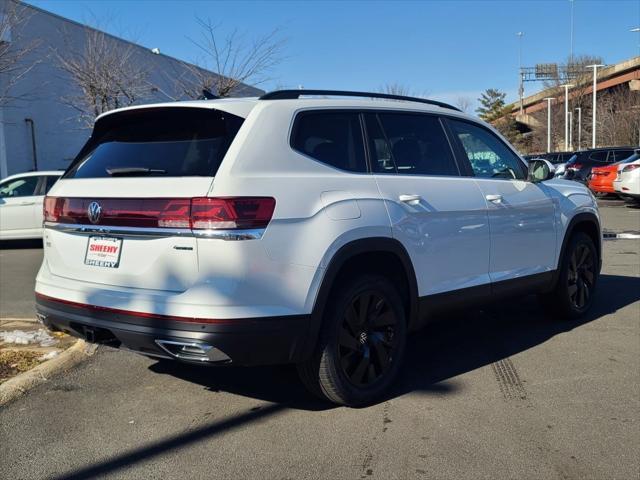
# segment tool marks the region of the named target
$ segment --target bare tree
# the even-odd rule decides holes
[[[78,94],[61,98],[62,102],[74,108],[79,114],[79,120],[86,127],[91,127],[96,116],[110,110],[131,105],[148,96],[153,87],[148,80],[148,71],[142,62],[134,60],[135,46],[109,36],[101,31],[86,27],[84,46],[76,50],[69,40],[63,50],[53,52],[60,68],[77,87]]]
[[[219,97],[228,97],[242,93],[242,85],[248,83],[255,86],[270,80],[273,69],[282,61],[286,40],[282,38],[278,28],[264,35],[249,41],[236,29],[223,38],[219,33],[219,25],[215,25],[208,19],[196,18],[202,34],[198,40],[190,39],[201,52],[202,61],[198,61],[194,64],[184,63],[183,66],[185,70],[176,81],[178,89],[185,98],[198,98],[202,96],[202,91],[206,90]]]
[[[6,1],[4,10],[0,9],[0,106],[19,98],[13,95],[13,90],[17,83],[36,66],[38,61],[29,59],[30,54],[39,46],[40,41],[36,40],[27,41],[22,37],[23,30],[30,16],[26,8],[17,2]]]
[[[464,112],[468,112],[471,107],[471,105],[473,101],[470,97],[464,96],[458,96],[455,101],[455,104],[458,108]]]
[[[396,82],[388,83],[379,88],[379,92],[392,95],[407,96],[411,96],[412,92],[411,88],[406,85]]]
[[[640,145],[640,91],[632,91],[628,85],[621,85],[610,90],[598,98],[599,103],[597,121],[597,138],[599,145],[614,146]]]

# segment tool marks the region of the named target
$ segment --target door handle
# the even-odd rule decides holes
[[[486,200],[493,203],[501,203],[503,199],[502,195],[498,194],[491,194],[485,196]]]
[[[398,197],[401,202],[409,204],[415,204],[419,203],[422,198],[420,195],[410,194],[402,194]]]
[[[21,202],[20,205],[23,206],[35,205],[35,202]]]

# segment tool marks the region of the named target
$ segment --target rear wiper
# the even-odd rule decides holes
[[[118,168],[107,168],[105,169],[108,174],[112,176],[131,176],[144,175],[165,174],[168,172],[163,169],[155,169],[144,167],[122,167]]]

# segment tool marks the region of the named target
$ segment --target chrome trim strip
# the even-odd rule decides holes
[[[104,234],[128,237],[162,238],[165,237],[190,237],[225,240],[250,240],[259,239],[263,236],[265,229],[253,229],[231,230],[222,229],[196,230],[173,228],[149,228],[114,226],[86,225],[57,223],[45,222],[43,226],[48,229],[70,233],[81,234]]]
[[[178,237],[192,236],[192,231],[188,229],[151,228],[132,227],[114,226],[86,225],[44,222],[44,228],[70,233],[89,234],[107,234],[132,237],[157,237],[180,236]]]
[[[264,233],[265,229],[252,229],[234,230],[212,229],[210,230],[195,230],[192,232],[195,237],[226,240],[250,240],[261,239]]]

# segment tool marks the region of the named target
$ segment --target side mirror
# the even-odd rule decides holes
[[[537,183],[554,178],[555,172],[555,166],[548,161],[544,159],[533,159],[529,161],[528,168],[528,181],[533,183]]]

